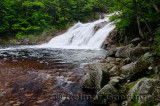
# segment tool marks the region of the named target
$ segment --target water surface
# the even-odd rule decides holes
[[[91,95],[91,92],[85,91],[80,88],[78,83],[81,78],[86,74],[88,70],[82,68],[85,64],[97,62],[101,59],[105,57],[106,51],[104,50],[98,50],[76,49],[69,49],[41,48],[37,48],[33,46],[26,46],[20,45],[16,46],[1,46],[0,49],[0,89],[0,105],[11,105],[15,104],[20,105],[48,105],[78,106],[76,105],[84,106],[91,105],[88,100],[65,100],[67,96],[82,95]],[[60,94],[63,96],[58,99],[55,97]]]

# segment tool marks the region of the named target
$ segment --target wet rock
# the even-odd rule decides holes
[[[129,90],[128,95],[131,95],[129,96],[133,98],[128,98],[129,101],[132,101],[130,100],[136,101],[134,100],[132,99],[134,99],[133,96],[140,97],[138,98],[137,99],[137,100],[139,104],[139,105],[146,104],[146,106],[148,102],[157,102],[157,104],[160,100],[160,81],[159,79],[143,78],[141,79]]]
[[[114,68],[114,64],[100,63],[95,63],[97,64],[92,64],[88,65],[90,71],[88,75],[84,76],[80,82],[81,87],[83,88],[94,89],[98,92],[101,88],[102,87],[106,84],[107,84],[107,83],[109,79],[110,74],[109,76],[109,71],[113,66]]]
[[[115,29],[109,33],[106,38],[104,43],[103,44],[102,48],[105,49],[110,49],[114,47],[116,47],[115,41],[118,31],[119,30],[115,30]]]
[[[102,28],[107,24],[109,23],[106,21],[104,22],[102,22],[95,25],[94,30],[96,32],[100,29]]]
[[[114,29],[113,32],[112,30],[108,36],[109,38],[115,40],[118,32],[118,30]]]
[[[92,82],[89,74],[86,74],[80,81],[79,85],[83,88],[90,89],[94,89],[94,84]]]
[[[116,88],[110,84],[105,85],[99,92],[98,92],[93,101],[93,103],[98,104],[109,104],[114,102],[117,101],[117,98],[115,98],[112,96],[119,94],[116,92],[118,92]]]
[[[129,58],[127,58],[123,61],[123,65],[125,65],[131,63],[133,61]]]
[[[131,40],[131,43],[135,45],[136,45],[142,40],[139,38],[133,38],[135,39]]]
[[[113,49],[110,49],[107,53],[106,57],[115,57],[115,55],[117,51],[117,49],[115,48],[111,48]]]

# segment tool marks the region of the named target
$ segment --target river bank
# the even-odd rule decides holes
[[[160,100],[160,66],[159,62],[160,63],[159,59],[153,58],[153,56],[152,47],[147,44],[147,41],[143,40],[140,38],[135,38],[125,45],[118,45],[118,42],[114,41],[118,38],[117,30],[113,30],[107,37],[105,43],[104,42],[103,48],[108,49],[108,51],[106,57],[99,63],[92,64],[86,65],[86,68],[90,70],[90,72],[88,73],[81,79],[80,84],[82,88],[94,90],[96,93],[96,95],[92,101],[92,103],[101,105],[118,106],[132,106],[137,105],[152,106],[154,105],[159,106]]]

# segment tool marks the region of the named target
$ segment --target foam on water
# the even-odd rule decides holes
[[[104,19],[100,19],[94,22],[88,23],[82,24],[84,23],[79,22],[72,27],[65,33],[54,38],[49,41],[48,43],[40,45],[39,47],[49,48],[53,48],[76,49],[100,49],[106,37],[115,27],[109,19],[109,15],[110,16],[114,14],[108,14]],[[109,22],[104,27],[100,29],[96,32],[95,31],[95,26],[100,23],[102,23],[103,22]]]

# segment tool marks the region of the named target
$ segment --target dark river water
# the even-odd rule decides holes
[[[100,59],[104,58],[107,52],[104,50],[70,49],[41,48],[30,46],[31,47],[20,45],[22,46],[0,46],[0,90],[0,105],[10,105],[31,106],[35,105],[48,106],[91,106],[90,100],[86,99],[80,99],[80,95],[81,97],[93,95],[95,94],[91,91],[83,90],[80,88],[78,83],[82,77],[86,74],[88,70],[82,67],[90,63],[95,63],[100,61]]]

